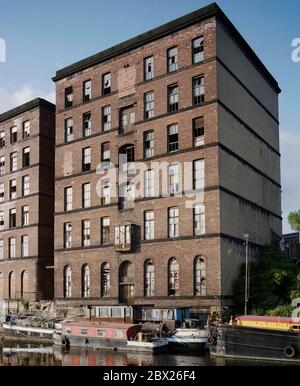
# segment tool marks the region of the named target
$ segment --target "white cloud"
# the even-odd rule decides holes
[[[282,156],[281,163],[282,185],[283,192],[282,197],[283,221],[283,232],[287,233],[292,231],[288,223],[287,218],[290,211],[296,210],[300,209],[300,156],[299,152],[300,146],[300,134],[293,132],[281,131],[280,137],[281,143],[281,152]]]
[[[54,103],[55,101],[55,91],[50,91],[47,93],[45,93],[40,90],[35,89],[29,85],[23,85],[22,87],[12,92],[5,88],[0,87],[0,113],[2,113],[38,97],[40,97],[50,101]]]

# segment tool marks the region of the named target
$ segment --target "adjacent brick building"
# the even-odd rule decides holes
[[[59,306],[135,304],[159,307],[188,306],[205,309],[218,304],[230,302],[232,283],[245,256],[244,235],[249,234],[251,256],[255,254],[258,248],[272,242],[274,235],[281,236],[281,204],[278,99],[280,90],[277,83],[250,47],[217,5],[213,4],[113,47],[58,71],[55,76],[57,105],[56,118],[55,229],[55,298]],[[107,179],[101,182],[96,170],[100,162],[119,165],[119,154],[125,154],[129,163],[136,160],[147,164],[143,189],[147,196],[130,201],[133,192],[127,188],[127,199],[108,196],[114,181]],[[200,194],[197,202],[187,208],[187,198],[177,196],[181,180],[180,173],[175,164],[189,162],[194,187]],[[170,195],[165,198],[161,190],[158,197],[153,197],[153,182],[157,175],[151,171],[153,161],[168,162],[167,175]],[[101,198],[95,189],[103,193]],[[119,181],[118,190],[123,190]]]
[[[54,188],[54,148],[55,126],[55,107],[52,103],[38,98],[0,115],[0,301],[25,299],[32,300],[49,299],[53,298],[53,236]]]

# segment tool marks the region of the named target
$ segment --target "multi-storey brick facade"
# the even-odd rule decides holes
[[[55,297],[58,304],[71,305],[90,305],[145,304],[157,307],[188,306],[206,309],[223,301],[230,301],[232,282],[245,255],[244,234],[249,234],[252,256],[260,246],[271,243],[273,234],[281,235],[280,168],[278,124],[278,95],[280,91],[277,83],[228,19],[216,5],[211,5],[58,71],[55,76],[57,105],[56,119],[55,240]],[[186,206],[186,197],[171,196],[143,197],[124,204],[119,197],[112,197],[108,203],[98,196],[100,175],[96,173],[97,165],[104,160],[118,166],[118,155],[127,151],[127,161],[142,161],[151,169],[151,162],[165,162],[169,164],[189,162],[196,188],[205,193],[199,199],[197,210]],[[135,236],[126,238],[122,232],[115,237],[115,227],[131,224]]]
[[[0,300],[17,300],[26,299],[30,300],[51,299],[53,295],[53,236],[54,188],[54,149],[55,127],[55,107],[52,103],[38,98],[0,115],[0,134],[1,138],[0,149],[1,168],[0,173],[0,280]]]

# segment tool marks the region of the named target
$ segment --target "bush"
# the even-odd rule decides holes
[[[298,294],[300,295],[300,268],[295,265],[284,253],[274,246],[269,246],[264,248],[257,258],[255,262],[251,262],[250,281],[250,292],[248,305],[251,312],[260,312],[260,315],[266,314],[269,311],[274,313],[279,312],[285,313],[290,309],[288,305],[291,304],[291,300]],[[241,264],[240,272],[233,286],[234,301],[239,311],[243,311],[245,291],[245,264]]]

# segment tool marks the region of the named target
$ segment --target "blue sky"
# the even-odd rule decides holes
[[[0,63],[0,112],[36,96],[42,96],[50,99],[54,98],[54,85],[51,79],[56,70],[143,32],[211,3],[205,0],[84,0],[41,1],[37,0],[0,0],[0,38],[5,39],[7,46],[7,63]],[[300,96],[300,64],[293,63],[291,59],[291,43],[293,39],[300,36],[300,0],[219,0],[218,3],[277,80],[283,91],[280,97],[281,140],[284,232],[290,231],[286,218],[289,211],[300,208],[300,181],[299,177],[300,163],[298,155],[300,146],[299,120],[298,116]]]

